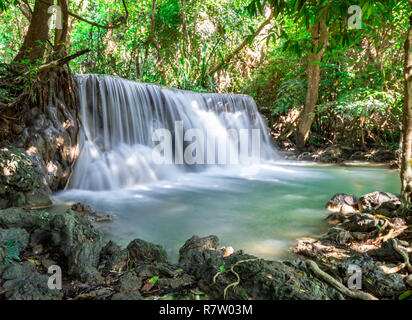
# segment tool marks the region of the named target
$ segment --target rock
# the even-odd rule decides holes
[[[350,265],[355,265],[362,269],[362,290],[366,291],[379,298],[394,298],[406,290],[402,275],[396,273],[390,274],[385,273],[381,267],[367,254],[363,252],[363,254],[346,259],[338,266],[338,270],[343,279],[343,283],[346,284],[351,275],[348,271]]]
[[[134,272],[130,271],[124,274],[119,278],[118,289],[120,293],[126,293],[138,291],[142,286],[142,282],[141,278],[138,278]]]
[[[90,216],[95,216],[96,214],[91,208],[90,206],[78,202],[78,203],[73,204],[71,207],[72,210],[76,212],[76,213],[79,217]]]
[[[30,234],[25,230],[20,228],[11,228],[9,229],[0,229],[0,245],[7,245],[7,244],[10,240],[14,240],[18,245],[18,246],[17,250],[22,251],[28,246]]]
[[[7,265],[2,274],[2,278],[5,280],[11,280],[25,277],[35,272],[36,269],[34,264],[27,262],[22,263],[24,264],[16,264],[18,263]]]
[[[219,241],[216,235],[211,235],[207,237],[201,238],[195,235],[186,241],[182,248],[180,248],[179,253],[179,263],[184,269],[190,273],[192,272],[205,262],[208,257],[208,253],[216,250],[219,244]],[[220,255],[224,255],[221,252]]]
[[[56,214],[50,221],[51,238],[54,245],[58,246],[67,259],[68,273],[78,276],[83,282],[100,276],[96,269],[99,263],[100,253],[103,246],[103,233],[93,227],[88,219],[84,218],[78,218],[72,211],[68,210],[65,214]]]
[[[353,213],[358,212],[358,198],[351,194],[338,193],[340,194],[336,194],[326,203],[325,207],[328,211],[333,212],[344,213],[342,214]]]
[[[397,195],[385,192],[380,192],[376,191],[365,195],[359,198],[358,206],[359,212],[364,212],[381,210],[385,210],[385,212],[392,211],[396,210],[400,205],[401,203],[399,194]]]
[[[107,222],[111,222],[113,220],[113,216],[109,215],[105,215],[101,216],[97,216],[92,219],[92,221],[98,223]]]
[[[127,247],[131,259],[137,264],[151,263],[158,262],[167,262],[167,255],[165,250],[161,246],[150,243],[140,239],[136,239],[131,241]]]
[[[403,262],[403,259],[401,255],[394,250],[392,243],[392,239],[382,243],[381,247],[377,249],[368,251],[368,254],[378,260],[381,260],[395,262],[399,262],[399,261]],[[404,250],[403,248],[398,245],[399,249]]]
[[[293,263],[286,264],[278,261],[266,261],[247,254],[240,254],[236,253],[228,257],[210,257],[195,273],[197,278],[200,279],[199,284],[200,289],[206,292],[211,299],[223,299],[225,288],[236,281],[236,277],[228,270],[236,263],[239,263],[234,269],[240,278],[239,284],[234,288],[227,289],[226,299],[245,300],[249,299],[258,300],[308,300],[343,299],[342,295],[333,288],[317,279],[313,277],[302,260],[298,260]],[[224,265],[227,271],[217,276],[216,283],[212,285],[214,276],[219,272],[222,265]]]
[[[117,293],[112,296],[111,300],[143,300],[143,298],[140,294],[139,292],[131,292],[127,293]]]
[[[384,220],[376,218],[372,215],[371,214],[359,213],[355,213],[348,218],[348,221],[338,225],[346,230],[353,232],[369,232],[375,230],[376,230],[378,225],[382,226],[384,224]]]
[[[228,270],[236,263],[235,271],[239,274],[240,282],[235,288],[228,289],[226,298],[243,300],[254,299],[343,299],[342,295],[328,285],[312,277],[304,262],[300,260],[293,263],[287,264],[281,262],[267,261],[240,252],[236,252],[224,258],[224,250],[216,250],[219,243],[217,236],[210,236],[203,238],[193,235],[180,250],[180,264],[186,268],[199,282],[200,289],[206,292],[211,299],[222,299],[225,288],[236,281],[236,277]],[[213,279],[217,273],[221,272],[216,278],[217,283],[213,284]],[[221,273],[222,269],[226,271]]]
[[[102,248],[101,255],[103,256],[108,255],[112,255],[121,251],[122,250],[121,247],[112,241],[111,240]]]
[[[48,248],[52,251],[58,250],[65,259],[62,263],[68,266],[67,272],[85,281],[94,277],[101,277],[95,268],[99,265],[100,252],[103,246],[103,232],[94,228],[89,220],[85,218],[80,218],[75,215],[73,211],[69,210],[63,213],[50,213],[46,211],[28,211],[18,208],[10,208],[0,211],[0,226],[4,226],[10,228],[24,228],[28,230],[38,229],[35,233],[44,248]]]
[[[157,264],[147,264],[138,266],[135,270],[136,274],[140,277],[146,277],[150,278],[154,276],[171,277],[177,276],[177,272],[172,270],[169,265],[163,263],[159,263]]]
[[[32,207],[34,208],[47,207],[52,205],[52,200],[51,202],[49,195],[43,191],[39,190],[41,189],[36,189],[29,192],[26,192],[25,195],[26,202],[25,203],[25,207]]]
[[[156,283],[156,284],[159,288],[166,289],[174,289],[186,286],[190,286],[194,284],[195,283],[195,279],[191,276],[186,274],[182,274],[182,275],[176,278],[160,278]]]
[[[345,244],[349,243],[353,238],[351,234],[347,231],[343,229],[335,227],[331,227],[328,231],[322,238],[322,240],[329,240],[337,243],[342,245]]]
[[[7,290],[6,294],[6,298],[10,300],[58,300],[62,299],[63,295],[61,291],[54,289],[53,290],[48,288],[48,281],[49,277],[46,275],[42,275],[35,273],[33,273],[25,277],[7,281],[3,283],[3,288]]]
[[[127,262],[128,264],[128,260],[129,254],[127,249],[120,250],[120,247],[119,250],[115,250],[110,254],[106,251],[104,255],[102,256],[101,261],[101,265],[103,265],[103,267],[101,271],[103,276],[107,276],[111,272],[120,272],[125,271],[128,267]]]

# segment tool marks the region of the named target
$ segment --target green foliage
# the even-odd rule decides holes
[[[153,276],[153,277],[149,279],[149,282],[153,284],[153,285],[158,281],[159,277],[160,276]]]

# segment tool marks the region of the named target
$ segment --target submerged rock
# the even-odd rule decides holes
[[[42,207],[51,205],[50,192],[47,187],[43,184],[41,177],[34,166],[31,158],[25,153],[23,149],[17,149],[13,147],[9,147],[5,148],[0,148],[0,209],[4,209],[15,206],[20,207],[24,206],[29,207]]]
[[[351,194],[338,193],[340,194],[336,194],[326,203],[325,207],[328,211],[332,212],[343,213],[343,214],[352,213],[358,212],[358,198]]]

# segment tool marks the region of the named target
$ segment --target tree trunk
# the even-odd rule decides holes
[[[53,5],[53,0],[41,0],[43,1],[36,0],[29,28],[24,40],[23,44],[14,60],[15,62],[19,62],[28,59],[30,63],[34,63],[38,59],[42,60],[45,50],[47,42],[49,38],[48,33],[49,30],[48,21],[50,15],[48,11],[49,6]]]
[[[410,17],[410,25],[405,44],[405,60],[404,64],[405,88],[403,114],[403,128],[402,151],[401,172],[400,172],[402,187],[401,193],[402,197],[403,207],[407,206],[410,202],[412,197],[412,165],[411,161],[412,149],[412,14]]]
[[[298,149],[302,149],[307,141],[312,123],[314,118],[314,110],[318,99],[320,75],[320,62],[323,56],[326,47],[328,43],[328,30],[324,20],[311,27],[311,32],[313,51],[309,53],[308,70],[308,81],[307,93],[305,101],[305,104],[300,116],[300,120],[297,135],[297,145]]]
[[[68,1],[66,0],[58,0],[58,5],[59,5],[61,9],[62,19],[62,29],[57,29],[57,27],[55,31],[54,48],[54,54],[55,58],[58,58],[66,55],[66,53],[64,49],[67,48],[66,41],[67,43],[68,25]]]

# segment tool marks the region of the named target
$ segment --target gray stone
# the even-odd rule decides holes
[[[218,236],[212,235],[202,238],[194,234],[190,239],[186,241],[182,248],[180,248],[179,253],[179,263],[184,269],[190,273],[196,269],[205,262],[208,253],[216,250],[219,243]]]
[[[140,239],[136,239],[131,241],[127,248],[129,252],[130,258],[137,264],[147,263],[160,262],[167,262],[167,255],[165,250],[161,246],[150,243]]]
[[[118,288],[120,293],[127,293],[135,291],[138,291],[142,286],[142,280],[136,276],[137,275],[133,272],[129,271],[122,275],[119,279]]]
[[[35,272],[35,267],[32,263],[26,262],[22,263],[24,264],[19,264],[15,263],[13,264],[7,265],[2,274],[2,278],[5,280],[11,280],[25,277]]]
[[[54,290],[48,288],[48,282],[49,276],[34,273],[24,277],[7,281],[3,284],[3,288],[7,290],[5,295],[7,299],[12,300],[59,300],[63,298],[63,294],[60,290],[52,289]]]

